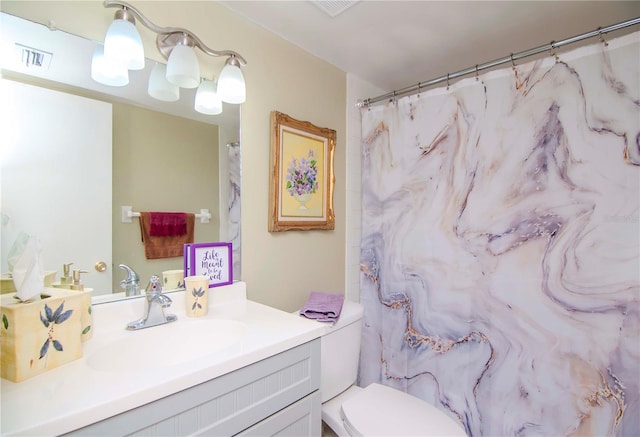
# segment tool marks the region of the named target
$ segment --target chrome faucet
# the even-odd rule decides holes
[[[120,281],[120,285],[125,291],[126,296],[136,296],[141,294],[139,285],[140,279],[136,272],[128,266],[123,264],[119,264],[119,267],[127,272],[127,278]]]
[[[164,309],[171,306],[172,300],[166,295],[162,293],[162,288],[160,280],[158,276],[155,275],[151,277],[145,290],[146,300],[145,316],[141,319],[128,323],[127,330],[136,330],[163,324],[172,322],[177,320],[176,314],[165,314]]]

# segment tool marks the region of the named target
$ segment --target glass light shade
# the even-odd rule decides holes
[[[128,70],[124,65],[116,62],[109,62],[105,59],[103,46],[99,45],[93,53],[91,67],[91,75],[92,79],[99,83],[110,86],[124,86],[129,83]]]
[[[243,75],[239,67],[233,64],[227,63],[222,70],[219,77],[217,91],[222,101],[233,104],[237,104],[244,103],[246,99],[246,88]]]
[[[198,88],[195,99],[195,110],[201,113],[211,115],[221,114],[222,110],[222,102],[217,94],[215,81],[210,80],[203,80],[203,81]]]
[[[161,63],[157,63],[151,72],[148,84],[148,94],[152,97],[158,100],[170,102],[174,102],[180,99],[179,87],[174,85],[167,81],[166,76],[166,65]]]
[[[166,77],[169,82],[183,88],[196,88],[200,83],[200,73],[199,64],[194,50],[190,47],[185,45],[179,44],[173,48],[169,56],[166,71]]]
[[[108,29],[105,38],[104,50],[105,56],[110,63],[116,61],[125,64],[128,69],[135,70],[143,69],[145,64],[144,52],[141,38],[134,24],[124,19],[115,19]]]

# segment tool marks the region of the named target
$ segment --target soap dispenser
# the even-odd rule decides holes
[[[55,288],[64,288],[69,289],[73,283],[73,279],[70,273],[70,267],[74,263],[67,263],[63,265],[63,274],[59,280],[50,285]]]
[[[84,273],[88,273],[87,271],[81,270],[74,270],[73,273],[73,282],[70,287],[70,289],[79,291],[83,291],[84,289],[84,285],[80,282],[81,274]]]
[[[63,264],[63,274],[61,278],[60,279],[60,284],[63,285],[70,285],[73,283],[73,279],[70,275],[70,266],[74,264],[72,263],[66,263],[68,264]]]

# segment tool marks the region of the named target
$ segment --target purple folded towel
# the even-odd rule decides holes
[[[343,305],[344,299],[343,295],[318,292],[311,292],[310,296],[300,312],[302,316],[322,322],[331,322],[335,323],[338,319]]]

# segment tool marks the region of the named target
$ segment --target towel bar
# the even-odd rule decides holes
[[[121,223],[132,223],[132,217],[140,217],[140,212],[134,212],[132,206],[121,206]],[[209,209],[200,209],[200,212],[195,214],[195,217],[200,219],[200,223],[209,223],[212,217],[211,213],[210,213]]]

